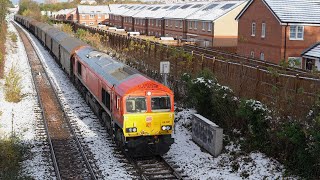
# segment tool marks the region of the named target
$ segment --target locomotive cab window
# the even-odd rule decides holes
[[[152,97],[151,100],[151,107],[153,112],[166,112],[171,110],[171,106],[170,97],[168,96],[165,96],[161,97]]]
[[[110,94],[102,88],[102,102],[110,111]]]
[[[126,100],[126,111],[129,113],[142,113],[146,112],[147,108],[146,103],[146,98],[144,97],[128,97]]]
[[[78,75],[81,76],[81,64],[78,60],[77,65]]]

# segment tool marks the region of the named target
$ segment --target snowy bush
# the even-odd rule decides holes
[[[0,139],[0,179],[28,179],[28,177],[19,177],[19,172],[21,168],[21,163],[23,160],[23,154],[25,154],[26,150],[27,150],[25,146],[21,144],[17,143],[20,141],[16,138],[12,137],[8,139]]]
[[[8,73],[5,77],[5,89],[4,87],[5,93],[5,99],[9,102],[18,102],[20,101],[22,97],[21,90],[21,77],[18,73],[17,69],[13,66],[9,71]]]
[[[239,107],[236,112],[237,116],[245,121],[245,125],[242,129],[244,134],[246,134],[246,140],[247,138],[246,145],[248,147],[250,147],[250,149],[260,149],[266,147],[269,142],[269,122],[267,116],[267,112],[268,114],[267,108],[260,102],[255,100],[249,99],[251,100],[241,100]]]

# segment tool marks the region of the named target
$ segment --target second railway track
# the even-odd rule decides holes
[[[37,53],[31,42],[21,28],[14,23],[15,26],[25,46],[30,66],[31,66],[32,75],[37,93],[42,113],[47,134],[56,175],[57,179],[96,179],[100,176],[99,171],[94,165],[93,161],[88,159],[87,154],[91,154],[89,152],[85,152],[67,117],[66,117],[63,109],[61,105],[57,94],[49,79]]]

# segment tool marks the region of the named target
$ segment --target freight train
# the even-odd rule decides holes
[[[142,156],[146,154],[154,154],[161,155],[167,152],[174,141],[172,137],[174,122],[174,94],[169,88],[154,80],[140,73],[136,70],[114,59],[105,53],[99,51],[79,40],[45,23],[39,22],[31,18],[18,15],[15,15],[14,19],[34,35],[48,50],[52,55],[56,61],[66,73],[82,95],[86,101],[105,126],[108,132],[120,148],[124,149],[133,155]]]

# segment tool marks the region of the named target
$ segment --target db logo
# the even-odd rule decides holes
[[[146,127],[151,127],[152,117],[153,116],[150,116],[146,117]]]

